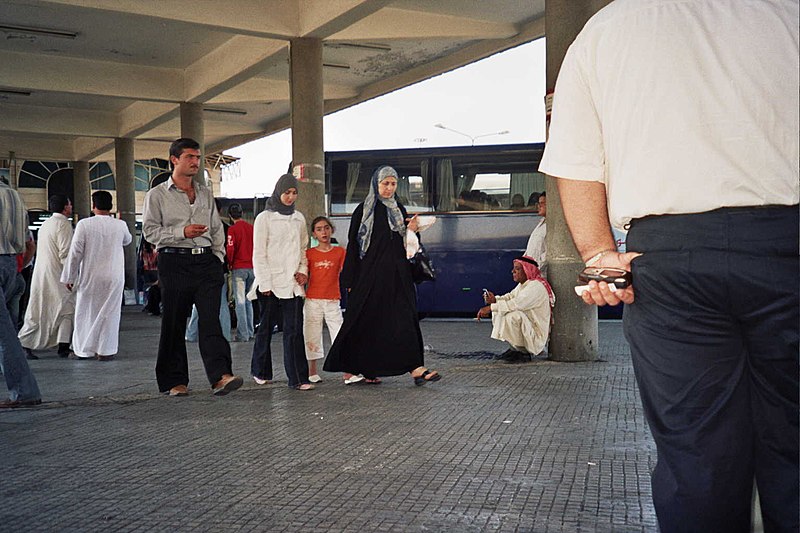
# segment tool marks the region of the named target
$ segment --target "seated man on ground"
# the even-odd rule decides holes
[[[496,297],[491,291],[485,291],[484,298],[486,305],[479,310],[477,316],[478,320],[491,316],[493,325],[491,337],[509,343],[512,347],[498,357],[509,362],[525,362],[531,360],[531,355],[536,355],[542,352],[548,340],[552,308],[555,302],[554,294],[547,281],[543,278],[535,260],[525,255],[514,260],[511,277],[519,284],[510,292]]]

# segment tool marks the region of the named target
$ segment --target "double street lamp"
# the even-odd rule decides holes
[[[434,124],[434,127],[455,133],[466,137],[470,139],[473,146],[474,146],[475,140],[479,138],[497,135],[503,135],[511,133],[507,130],[499,131],[500,132],[489,133],[473,136],[467,134],[453,129],[446,126],[441,123],[436,123],[438,124]]]

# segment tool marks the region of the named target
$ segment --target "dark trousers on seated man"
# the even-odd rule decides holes
[[[726,208],[699,214],[654,216],[633,220],[627,239],[628,249],[644,253],[631,264],[637,300],[625,309],[624,326],[645,411],[658,449],[658,461],[652,476],[654,502],[661,527],[664,531],[748,531],[754,478],[757,483],[766,531],[798,531],[798,395],[798,332],[800,297],[798,293],[798,206],[753,208]]]
[[[159,390],[165,392],[178,385],[188,385],[189,379],[185,335],[187,320],[191,314],[192,304],[196,305],[198,312],[198,334],[199,348],[209,382],[212,386],[220,380],[223,374],[232,374],[232,367],[230,346],[223,335],[219,319],[221,289],[224,281],[222,263],[213,253],[196,255],[168,253],[160,253],[158,268],[163,307],[160,339],[156,369],[156,374]]]

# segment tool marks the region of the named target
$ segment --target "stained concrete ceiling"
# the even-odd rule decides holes
[[[333,112],[453,69],[544,35],[544,0],[192,0],[4,0],[0,4],[0,160],[13,150],[19,159],[72,160],[113,160],[113,139],[118,136],[135,138],[135,158],[164,157],[165,143],[180,135],[179,104],[184,101],[203,103],[207,153],[223,150],[289,127],[288,49],[291,38],[322,38],[325,113]]]

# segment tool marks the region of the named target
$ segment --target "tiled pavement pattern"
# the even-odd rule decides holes
[[[513,366],[485,358],[506,348],[490,338],[488,321],[422,321],[424,339],[431,349],[426,362],[444,373],[443,381],[416,388],[408,376],[385,379],[383,385],[342,385],[339,376],[323,373],[324,382],[311,392],[288,390],[283,373],[279,334],[273,343],[277,383],[260,388],[249,379],[243,389],[226,397],[211,397],[195,345],[190,345],[192,380],[189,398],[170,398],[157,395],[153,371],[159,320],[127,308],[123,316],[120,355],[112,362],[63,360],[48,352],[32,363],[47,403],[40,408],[0,412],[0,531],[143,531],[221,531],[466,532],[657,531],[648,480],[656,455],[644,421],[620,323],[600,323],[602,363],[562,364],[541,360]],[[234,344],[234,371],[247,375],[251,343]]]

